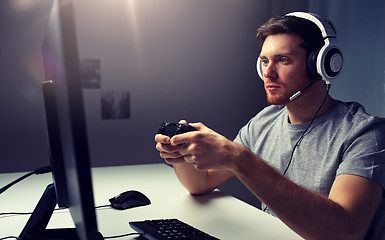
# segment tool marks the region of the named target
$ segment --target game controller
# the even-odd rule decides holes
[[[196,128],[192,126],[187,124],[177,123],[163,123],[159,129],[157,133],[160,134],[169,136],[170,138],[174,136],[175,135],[197,130]]]

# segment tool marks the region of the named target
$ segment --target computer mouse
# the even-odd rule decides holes
[[[132,190],[130,190],[122,193],[110,199],[109,199],[112,208],[120,210],[123,210],[136,207],[141,206],[149,205],[151,202],[144,194],[138,191]]]

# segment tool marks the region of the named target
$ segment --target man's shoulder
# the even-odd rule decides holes
[[[287,120],[287,112],[285,106],[279,105],[269,105],[263,109],[256,115],[252,118],[249,121],[246,125],[241,128],[235,140],[234,141],[240,144],[249,148],[252,148],[259,137],[266,135],[276,124],[280,125],[280,123],[284,122],[285,117]]]
[[[270,105],[264,108],[253,117],[252,117],[249,121],[242,129],[243,131],[252,132],[256,131],[258,132],[262,130],[267,128],[273,121],[276,121],[282,117],[287,116],[287,114],[285,110],[285,106],[281,105]]]
[[[274,118],[278,115],[280,115],[285,112],[286,107],[283,105],[271,105],[267,106],[258,113],[254,118],[258,119],[265,118]]]
[[[281,105],[269,105],[263,109],[252,118],[250,120],[246,126],[245,126],[248,131],[255,132],[259,132],[264,131],[267,129],[271,129],[271,127],[276,124],[275,123],[279,124],[283,122],[287,119],[287,114],[286,107]]]
[[[344,132],[353,138],[363,134],[365,132],[372,131],[376,132],[376,135],[381,136],[381,138],[385,137],[385,118],[374,116],[367,113],[362,105],[356,102],[345,102],[337,101],[333,111],[331,115],[329,116],[327,121],[335,127],[333,129],[341,134]]]
[[[383,118],[371,115],[367,113],[365,109],[360,103],[354,102],[348,102],[336,101],[336,106],[334,112],[334,114],[344,119],[344,121],[349,122],[352,124],[374,124],[380,122],[384,123],[385,122],[385,118]]]

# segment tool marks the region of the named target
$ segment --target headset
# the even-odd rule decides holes
[[[316,24],[321,31],[324,41],[324,45],[320,48],[313,51],[309,54],[307,61],[307,71],[309,75],[313,78],[318,80],[321,79],[329,85],[333,79],[335,79],[340,72],[342,68],[343,62],[343,57],[336,38],[336,34],[331,24],[325,19],[317,15],[312,13],[300,12],[293,12],[285,15],[286,16],[292,16],[297,17],[308,20]],[[258,57],[256,66],[259,77],[263,80],[263,65],[260,59]]]

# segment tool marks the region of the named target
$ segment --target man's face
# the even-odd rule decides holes
[[[260,57],[263,67],[263,71],[264,85],[267,96],[267,100],[270,104],[277,105],[283,105],[289,103],[289,98],[294,94],[308,85],[311,81],[306,70],[306,50],[299,46],[299,42],[300,38],[296,35],[288,34],[277,34],[275,35],[269,35],[264,42],[261,50]]]

